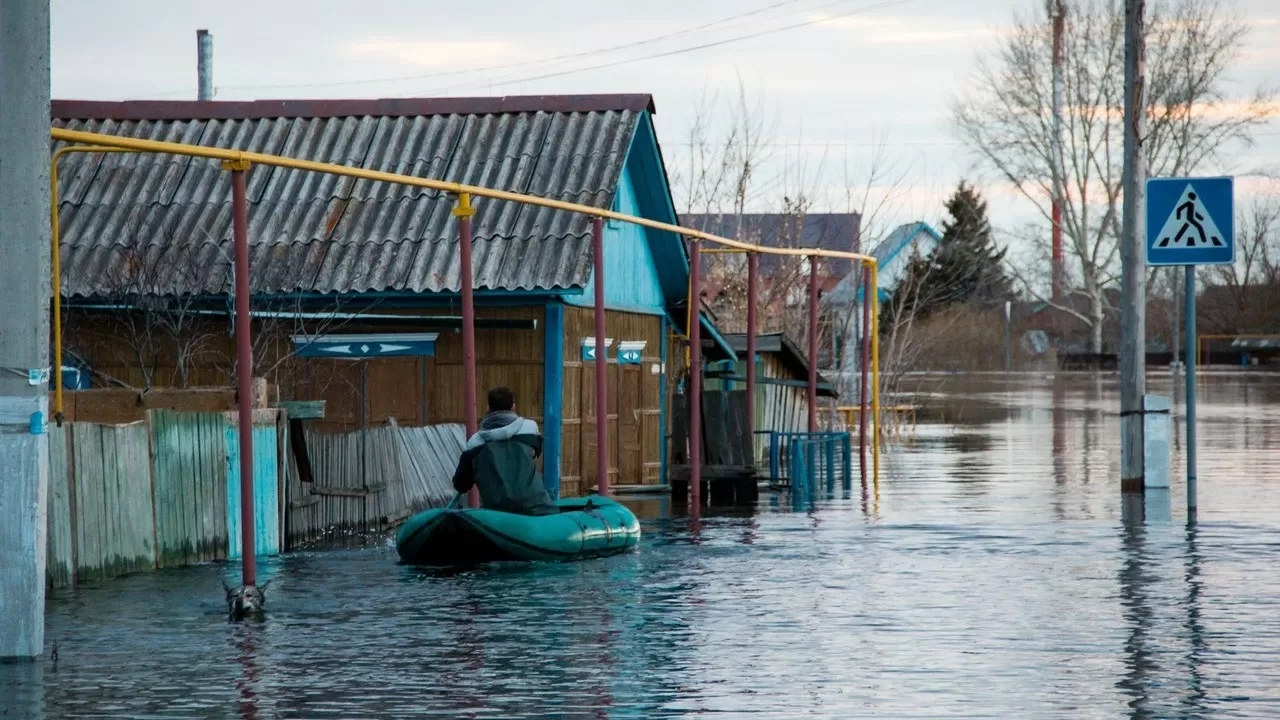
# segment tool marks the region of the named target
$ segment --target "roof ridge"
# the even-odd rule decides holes
[[[623,111],[656,113],[652,94],[627,94],[540,95],[473,97],[353,99],[308,99],[229,101],[161,101],[157,100],[105,101],[54,99],[51,104],[51,117],[62,120],[79,119],[151,120],[248,119],[297,117],[318,118],[361,116],[392,117],[457,114],[462,115],[505,114],[538,112],[561,113]]]

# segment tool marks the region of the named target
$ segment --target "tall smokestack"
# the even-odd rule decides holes
[[[212,37],[206,29],[198,29],[197,33],[198,55],[198,100],[205,101],[212,100],[213,96],[212,69],[213,58]]]

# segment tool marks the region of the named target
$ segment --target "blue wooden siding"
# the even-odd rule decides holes
[[[604,234],[605,296],[606,306],[615,309],[659,314],[663,311],[665,300],[658,278],[658,272],[651,253],[647,229],[634,224],[621,222],[607,222]],[[635,215],[644,215],[638,203],[630,169],[624,171],[618,187],[613,209],[619,212]],[[575,305],[591,307],[594,303],[594,272],[580,296],[571,296],[566,300]]]
[[[281,550],[279,526],[280,504],[277,441],[277,431],[274,425],[253,427],[255,555],[279,554]],[[228,460],[227,497],[228,558],[239,558],[241,554],[241,536],[240,455],[238,430],[229,424],[224,433]]]

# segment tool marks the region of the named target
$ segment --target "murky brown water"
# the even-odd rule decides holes
[[[1115,377],[1063,376],[1056,378],[953,378],[931,387],[938,395],[913,437],[887,455],[881,481],[803,513],[767,495],[753,514],[672,519],[664,499],[645,502],[645,538],[635,554],[569,565],[508,566],[455,575],[432,575],[396,565],[391,548],[301,554],[271,561],[270,618],[262,625],[228,625],[220,615],[219,577],[236,569],[213,566],[119,579],[51,597],[48,638],[59,660],[0,668],[0,716],[8,718],[653,717],[1280,718],[1280,381],[1258,376],[1205,378],[1201,394],[1199,523],[1186,525],[1179,444],[1173,491],[1123,510],[1118,479],[1118,407]],[[1167,391],[1168,379],[1156,377],[1151,389]]]

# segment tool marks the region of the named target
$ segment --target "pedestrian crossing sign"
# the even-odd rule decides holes
[[[1146,254],[1147,264],[1157,266],[1180,265],[1211,265],[1230,264],[1234,262],[1234,228],[1233,179],[1229,177],[1210,178],[1152,178],[1146,182]]]

